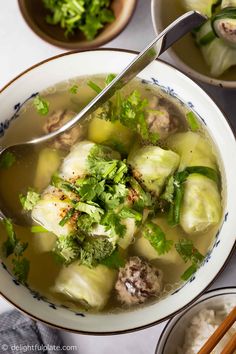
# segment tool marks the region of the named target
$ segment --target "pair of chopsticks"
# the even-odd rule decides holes
[[[224,336],[226,333],[232,326],[236,321],[236,307],[233,308],[233,309],[221,324],[212,335],[200,350],[197,354],[210,354],[212,351]],[[221,352],[221,354],[234,354],[236,350],[236,333],[235,333],[226,345],[225,347]]]

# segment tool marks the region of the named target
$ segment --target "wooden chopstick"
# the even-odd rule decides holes
[[[231,354],[235,353],[236,349],[236,332],[229,341],[225,347],[222,351],[221,354]]]
[[[211,352],[216,346],[226,333],[229,330],[236,320],[236,307],[233,308],[233,309],[221,324],[207,341],[197,354],[210,354]],[[230,349],[235,344],[234,341],[230,341]],[[232,352],[226,352],[224,354],[234,353]],[[236,348],[235,346],[234,351]]]

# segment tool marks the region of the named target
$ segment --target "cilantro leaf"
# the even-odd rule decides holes
[[[199,128],[199,123],[197,118],[195,114],[191,111],[186,114],[186,116],[187,122],[189,126],[190,129],[194,132],[198,130]]]
[[[109,74],[108,74],[105,81],[106,85],[108,85],[115,79],[117,75],[115,74],[111,74],[113,73]]]
[[[69,88],[69,92],[72,94],[77,94],[78,90],[78,86],[79,85],[75,84]]]
[[[41,95],[37,95],[34,99],[33,103],[38,113],[38,114],[43,115],[47,115],[49,111],[49,102],[45,99],[40,96]]]
[[[123,219],[130,218],[134,218],[137,222],[141,222],[143,217],[143,215],[139,212],[133,209],[126,207],[125,207],[119,212],[119,216]]]
[[[26,258],[22,258],[24,253],[28,246],[28,243],[24,243],[17,239],[13,226],[13,225],[10,219],[4,219],[3,221],[7,234],[7,239],[4,243],[2,248],[4,256],[8,257],[12,255],[15,257],[12,260],[13,268],[13,272],[19,282],[25,284],[28,276],[30,264],[28,260]]]
[[[177,251],[184,261],[186,264],[189,260],[192,263],[190,267],[181,275],[181,279],[185,281],[189,279],[197,270],[201,263],[204,259],[204,257],[194,246],[192,240],[186,239],[187,238],[183,238],[179,240],[179,243],[175,244],[175,247]]]
[[[4,219],[3,222],[7,235],[7,239],[3,244],[3,253],[5,257],[8,257],[13,254],[15,249],[18,242],[13,226],[13,225],[10,219]]]
[[[99,223],[101,219],[101,217],[104,213],[103,209],[101,209],[99,205],[91,202],[90,203],[78,202],[75,207],[75,209],[79,211],[87,214],[92,218],[94,222]]]
[[[121,217],[116,213],[110,210],[105,214],[105,215],[101,221],[101,224],[105,226],[106,228],[106,230],[111,230],[112,234],[116,236],[117,234],[119,237],[123,237],[126,231],[126,226],[121,223]]]
[[[12,260],[13,266],[13,272],[19,282],[26,284],[30,268],[30,263],[28,259],[24,258],[17,258]]]
[[[181,279],[185,281],[186,281],[196,272],[198,267],[197,266],[196,264],[193,264],[188,268],[187,269],[181,276]]]
[[[26,195],[25,196],[21,194],[20,193],[20,197],[19,195],[20,201],[22,206],[25,211],[31,211],[38,202],[41,199],[40,194],[36,193],[33,189],[29,189]]]
[[[169,252],[173,244],[173,240],[167,240],[165,235],[161,228],[157,225],[154,223],[150,221],[149,221],[145,223],[142,231],[142,235],[146,238],[158,253],[160,255],[164,254]]]
[[[125,260],[121,255],[118,249],[116,248],[111,255],[103,259],[100,263],[112,269],[118,269],[124,267],[125,263]]]
[[[204,257],[194,246],[193,241],[186,238],[183,238],[179,240],[179,241],[175,246],[177,251],[184,261],[186,264],[188,261],[192,261],[194,263],[198,263],[203,261]]]
[[[16,158],[14,154],[8,151],[6,152],[1,155],[0,162],[0,167],[1,169],[5,169],[9,168],[16,162]]]

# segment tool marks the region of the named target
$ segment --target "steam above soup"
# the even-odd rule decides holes
[[[188,108],[157,88],[135,80],[84,122],[60,136],[50,145],[44,146],[38,151],[29,151],[19,160],[14,156],[3,156],[0,166],[1,179],[0,186],[2,196],[31,221],[32,227],[19,227],[11,220],[5,220],[1,228],[5,261],[19,280],[53,300],[68,305],[72,308],[85,308],[92,311],[111,311],[160,299],[192,276],[198,268],[211,244],[222,215],[221,178],[214,145],[198,118]],[[80,111],[105,84],[115,77],[109,74],[108,78],[94,77],[89,81],[85,78],[80,78],[71,85],[67,83],[57,85],[52,93],[44,92],[32,102],[27,103],[25,110],[21,112],[21,119],[16,120],[4,138],[10,143],[16,130],[23,136],[26,124],[37,134],[56,130]],[[29,167],[26,178],[20,167],[22,160],[27,161]],[[13,192],[19,196],[19,201],[10,198]],[[12,183],[17,174],[17,183]]]

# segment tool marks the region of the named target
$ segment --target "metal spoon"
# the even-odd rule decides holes
[[[18,143],[14,145],[3,148],[0,153],[0,157],[5,152],[11,152],[18,155],[29,145],[41,144],[45,142],[53,139],[60,134],[74,127],[80,120],[85,118],[90,115],[100,106],[110,99],[114,95],[117,90],[119,90],[135,77],[146,67],[153,61],[163,53],[178,40],[184,36],[184,35],[205,22],[207,18],[199,13],[194,11],[190,11],[180,17],[171,24],[146,47],[126,68],[83,109],[72,119],[58,130],[44,136],[33,139],[29,141]],[[13,213],[13,211],[7,208],[4,202],[4,206],[0,205],[1,210],[0,213],[0,219],[6,217],[14,217],[14,222],[21,225],[26,223],[26,221],[24,217],[18,213]]]

